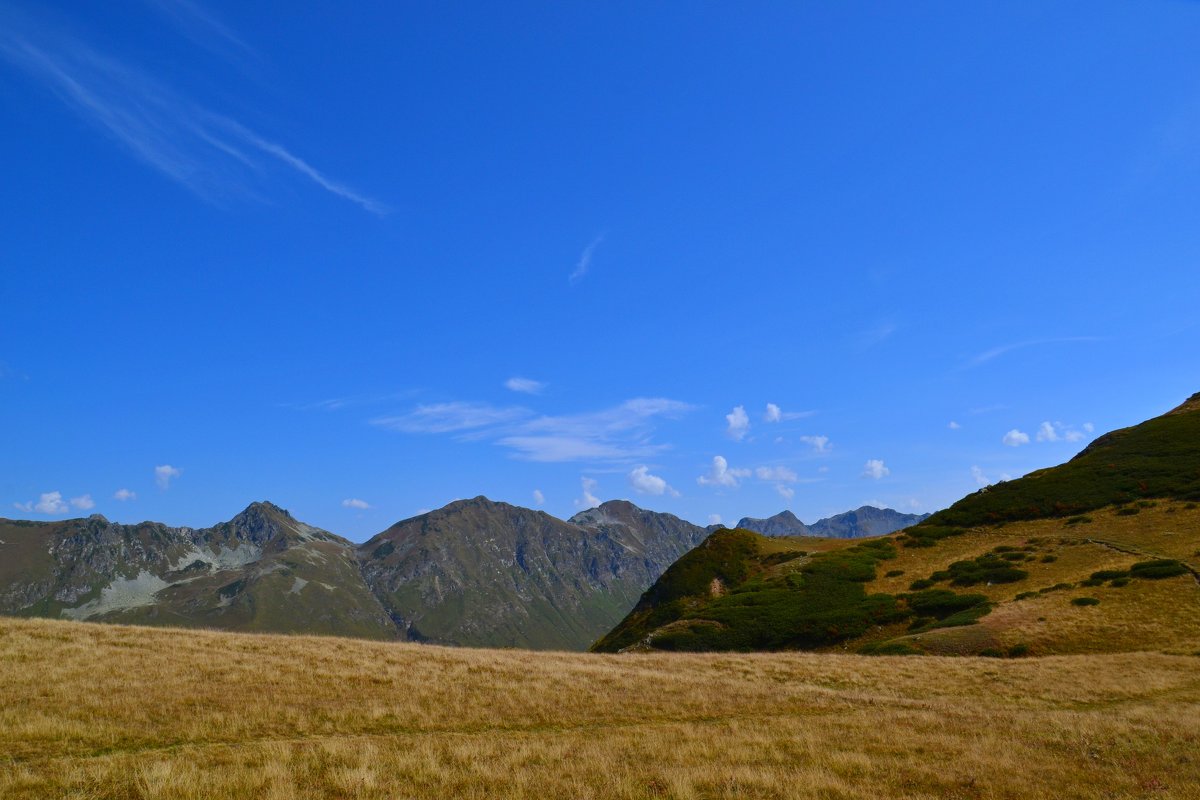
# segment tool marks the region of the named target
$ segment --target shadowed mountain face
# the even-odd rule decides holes
[[[383,639],[408,638],[449,644],[581,649],[621,619],[640,595],[673,561],[704,538],[705,530],[672,516],[645,511],[623,501],[610,502],[566,522],[537,511],[492,502],[481,496],[402,522],[360,546],[299,521],[271,503],[255,503],[231,520],[202,530],[158,524],[116,525],[99,516],[56,522],[0,521],[0,613],[115,622],[204,627],[237,630],[344,635]]]
[[[854,538],[884,535],[918,523],[925,519],[928,515],[905,514],[891,509],[883,509],[871,506],[864,506],[858,509],[820,520],[810,525],[805,525],[789,509],[766,519],[743,518],[736,527],[770,536],[811,536],[835,538]]]
[[[707,531],[673,516],[645,511],[625,501],[613,501],[564,521],[544,513],[478,497],[400,523],[360,547],[363,577],[391,614],[401,635],[409,639],[482,646],[513,646],[540,649],[583,649],[624,616],[647,587],[681,555],[704,539]]]

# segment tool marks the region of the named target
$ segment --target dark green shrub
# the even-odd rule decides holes
[[[1101,570],[1091,574],[1090,578],[1101,582],[1115,579],[1128,577],[1130,573],[1126,570]]]
[[[940,619],[947,617],[953,614],[988,602],[987,596],[976,594],[961,595],[946,589],[933,589],[902,596],[909,608],[918,615],[934,617]]]
[[[946,571],[933,574],[931,578],[935,580],[949,580],[954,586],[970,586],[982,583],[991,584],[1015,583],[1028,577],[1028,572],[1016,568],[999,556],[989,553],[972,560],[966,560],[952,563]]]
[[[1092,606],[1097,605],[1101,602],[1097,599],[1092,597],[1077,597],[1070,601],[1072,605],[1079,606]]]
[[[1091,523],[1093,520],[1090,516],[1082,515],[1078,515],[1070,518],[1066,520],[1065,525],[1072,526]]]
[[[898,570],[891,570],[885,573],[885,577],[891,578],[894,577],[898,577],[904,575],[906,571],[896,569]]]
[[[1037,597],[1039,593],[1035,591],[1027,591],[1017,594],[1014,598],[1015,601],[1019,601],[1027,599],[1034,597]]]
[[[1117,509],[1115,513],[1118,516],[1130,516],[1139,514],[1141,509],[1137,507],[1123,507]]]
[[[1057,555],[1048,554],[1044,555],[1040,558],[1041,563],[1052,563],[1057,561]]]
[[[1130,579],[1125,577],[1117,578],[1112,580],[1109,585],[1114,588],[1120,588],[1126,586],[1130,583]]]
[[[911,591],[917,591],[927,589],[935,585],[935,581],[927,579],[919,579],[911,583],[909,587]]]
[[[1160,559],[1136,563],[1131,566],[1129,573],[1131,577],[1143,579],[1160,579],[1174,577],[1190,572],[1182,563],[1174,560]]]
[[[1001,558],[1010,562],[1022,562],[1026,560],[1026,554],[1019,552],[1011,552],[1002,554]]]
[[[921,655],[922,651],[904,642],[884,642],[882,643],[873,643],[865,645],[858,650],[859,654],[870,655]]]
[[[1017,658],[1026,656],[1029,652],[1029,648],[1027,644],[1019,643],[1009,647],[1007,654],[1009,658]]]
[[[1044,588],[1038,591],[1041,594],[1045,594],[1051,592],[1071,589],[1075,588],[1075,584],[1071,583],[1060,583],[1053,586]]]
[[[982,657],[993,658],[1003,658],[1004,654],[1000,649],[992,647],[981,649],[978,655]]]

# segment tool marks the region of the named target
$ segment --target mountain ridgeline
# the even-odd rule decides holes
[[[806,525],[789,510],[785,510],[771,517],[761,519],[745,517],[738,522],[736,528],[753,531],[768,536],[805,536],[835,538],[855,538],[881,536],[917,524],[927,518],[928,514],[906,514],[890,509],[867,505],[854,510],[819,520],[811,525]]]
[[[629,616],[592,646],[596,651],[850,650],[871,654],[970,654],[1006,657],[1043,654],[1143,650],[1200,653],[1200,393],[1163,416],[1101,436],[1067,463],[979,490],[942,511],[886,536],[861,540],[776,538],[800,532],[801,522],[787,512],[765,520],[742,520],[747,529],[719,530],[669,568],[642,597]]]
[[[303,523],[272,503],[257,502],[228,522],[208,528],[171,527],[157,523],[115,524],[100,516],[53,522],[0,520],[0,614],[267,632],[328,634],[477,646],[505,646],[544,649],[583,649],[620,620],[664,569],[707,536],[708,531],[671,515],[642,510],[625,501],[611,501],[565,522],[542,512],[475,497],[402,522],[361,545]]]

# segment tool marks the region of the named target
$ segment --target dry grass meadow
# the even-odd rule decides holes
[[[0,619],[0,798],[45,798],[558,798],[1049,798],[1200,797],[1200,657],[1152,653],[997,659],[800,654],[611,656],[455,649],[340,639],[195,632],[53,621]]]

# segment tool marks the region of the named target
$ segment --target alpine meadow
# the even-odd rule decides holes
[[[0,797],[4,800],[340,800],[577,798],[581,800],[1102,800],[1200,797],[1200,102],[1200,5],[1180,2],[823,4],[319,3],[290,8],[207,0],[82,4],[0,0],[0,293]]]

